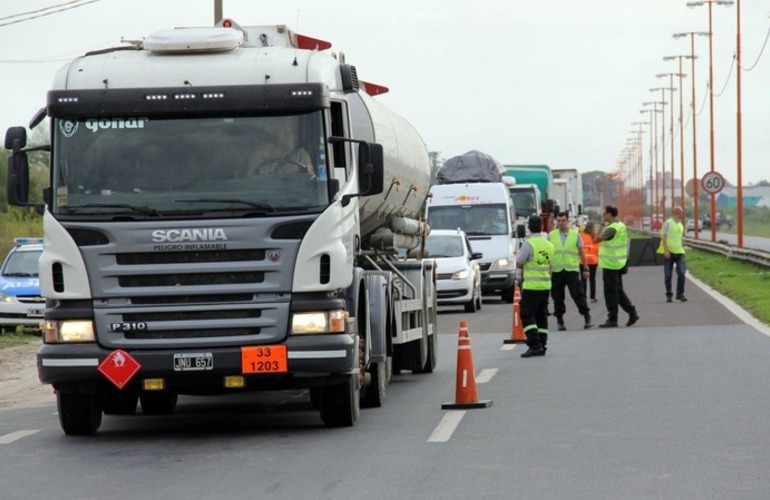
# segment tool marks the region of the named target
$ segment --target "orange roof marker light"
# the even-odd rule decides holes
[[[389,88],[384,86],[364,81],[360,81],[361,86],[362,86],[366,93],[372,96],[380,95],[389,92]]]

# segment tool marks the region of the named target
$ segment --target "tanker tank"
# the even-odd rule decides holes
[[[380,143],[383,147],[385,172],[384,177],[384,191],[379,194],[362,198],[360,205],[361,227],[362,237],[366,238],[379,228],[388,225],[392,216],[401,216],[416,219],[420,217],[424,200],[430,188],[430,162],[426,146],[419,134],[405,119],[396,114],[367,94],[363,91],[349,96],[353,133],[355,139]]]

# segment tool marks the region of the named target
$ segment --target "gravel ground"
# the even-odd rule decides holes
[[[55,403],[55,398],[51,386],[41,384],[38,378],[35,354],[40,344],[36,341],[26,344],[4,348],[0,348],[0,410],[23,407],[37,406]]]

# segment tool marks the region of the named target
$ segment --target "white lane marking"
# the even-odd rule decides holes
[[[476,378],[476,383],[486,383],[490,381],[494,377],[498,371],[498,369],[483,369]]]
[[[712,297],[721,303],[746,324],[756,329],[765,335],[770,337],[770,327],[762,323],[741,307],[729,298],[723,295],[705,283],[694,277],[688,273],[687,278]]]
[[[23,430],[14,432],[0,436],[0,444],[9,444],[25,437],[38,433],[41,430]]]
[[[509,351],[514,349],[516,346],[516,344],[502,344],[501,349],[501,350],[505,351]]]
[[[464,416],[466,412],[464,409],[459,411],[448,411],[444,416],[441,421],[436,427],[428,439],[428,442],[444,442],[448,441]]]

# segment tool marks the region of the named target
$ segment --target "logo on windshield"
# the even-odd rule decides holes
[[[60,131],[62,135],[69,138],[74,135],[78,128],[78,122],[71,120],[62,120],[58,122]]]

